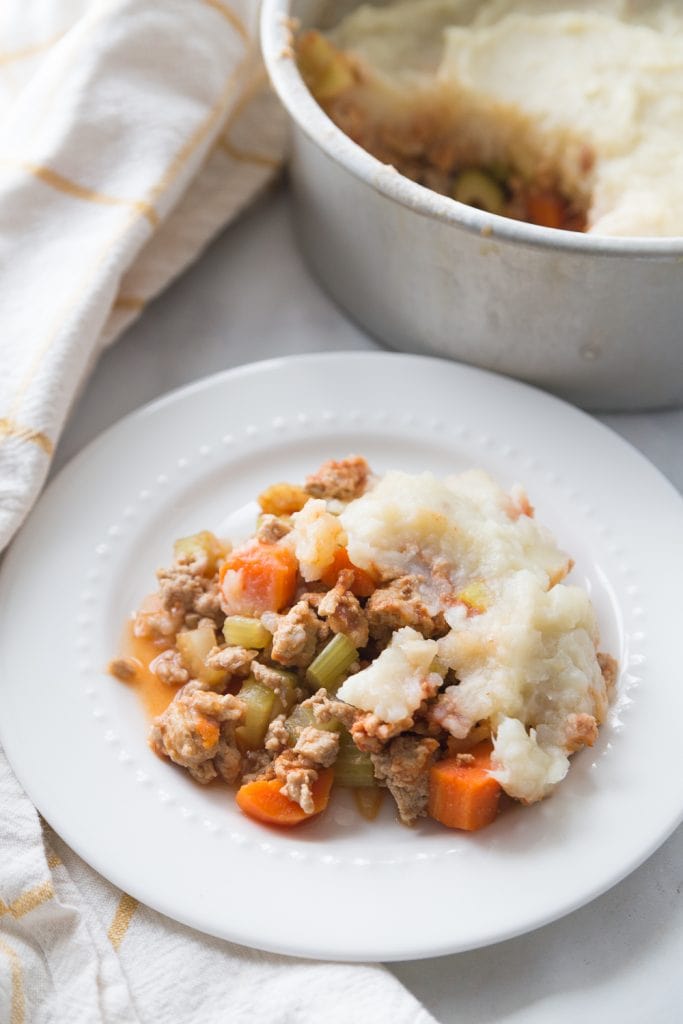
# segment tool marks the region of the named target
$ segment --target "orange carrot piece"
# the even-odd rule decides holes
[[[565,218],[565,205],[562,199],[556,194],[552,192],[536,192],[529,195],[527,202],[527,209],[528,219],[535,224],[551,228],[562,228]]]
[[[236,795],[237,804],[244,813],[257,820],[268,824],[289,827],[299,824],[322,812],[327,806],[334,777],[333,769],[322,769],[312,787],[314,810],[312,814],[308,814],[296,803],[281,793],[283,783],[280,779],[258,780],[242,785]]]
[[[219,726],[216,722],[201,715],[196,717],[195,727],[201,738],[202,744],[206,750],[211,748],[218,742],[220,734],[220,730]]]
[[[499,783],[488,774],[491,764],[492,743],[484,740],[465,755],[472,757],[473,761],[464,763],[461,757],[446,758],[433,765],[430,772],[429,815],[447,827],[472,831],[480,829],[490,824],[495,818],[498,812],[499,799],[502,791]]]
[[[350,560],[347,549],[343,547],[338,547],[335,553],[333,561],[323,574],[321,578],[323,583],[329,587],[333,587],[336,583],[341,570],[352,570],[354,574],[354,580],[350,590],[358,597],[369,597],[374,591],[377,585],[376,581],[370,573],[354,565]]]
[[[234,550],[229,554],[220,571],[220,581],[226,606],[225,610],[230,614],[260,615],[267,611],[279,611],[294,600],[298,567],[295,555],[287,548],[274,544],[261,543],[253,540]]]

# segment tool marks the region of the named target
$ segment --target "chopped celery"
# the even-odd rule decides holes
[[[458,174],[451,194],[454,199],[460,202],[483,210],[490,213],[499,214],[503,212],[505,201],[505,195],[499,183],[490,175],[482,171],[474,169],[467,169]]]
[[[354,84],[354,75],[351,64],[346,56],[338,51],[334,47],[326,38],[316,31],[309,31],[300,37],[298,44],[298,63],[300,72],[312,94],[319,102],[333,99]]]
[[[295,744],[303,728],[310,726],[316,725],[313,713],[310,707],[304,707],[298,704],[285,721],[285,726],[291,745]]]
[[[206,658],[209,653],[216,645],[216,635],[214,629],[210,626],[202,626],[196,629],[180,633],[176,639],[176,645],[180,653],[184,665],[193,678],[198,679],[210,686],[218,686],[225,681],[227,673],[222,669],[211,668],[206,665]]]
[[[385,791],[376,785],[372,787],[358,787],[353,790],[353,794],[356,805],[360,813],[366,820],[371,821],[375,820],[381,807]]]
[[[276,692],[276,699],[272,717],[287,711],[294,705],[296,698],[296,692],[298,684],[298,678],[295,672],[284,670],[277,670],[273,669],[282,680],[281,694],[284,699]]]
[[[260,623],[259,619],[238,615],[234,615],[226,618],[223,628],[223,633],[225,640],[229,645],[243,647],[249,649],[264,649],[272,639],[271,633]]]
[[[488,609],[490,602],[490,594],[488,589],[484,582],[480,580],[474,580],[468,584],[465,588],[456,595],[456,601],[465,605],[473,614],[482,614]]]
[[[273,715],[276,697],[274,690],[250,676],[243,684],[237,696],[245,703],[245,714],[242,723],[236,728],[235,733],[238,745],[241,750],[255,750],[261,747],[269,724]]]
[[[221,543],[215,535],[209,531],[202,531],[176,541],[174,545],[174,557],[176,561],[189,563],[194,562],[205,562],[204,574],[211,576],[217,571],[219,560],[225,558],[227,552],[225,545]]]
[[[375,783],[375,779],[372,761],[369,754],[358,750],[349,732],[345,731],[341,734],[338,754],[335,764],[335,783],[340,786],[353,788],[360,787],[372,787]]]
[[[313,712],[310,706],[296,705],[286,720],[285,725],[291,744],[294,745],[298,739],[301,732],[305,727],[312,726],[323,731],[338,731],[341,727],[340,723],[335,719],[322,723],[317,721]]]
[[[346,635],[338,633],[334,637],[317,656],[307,670],[307,681],[317,689],[321,687],[330,690],[335,689],[342,681],[350,667],[358,656],[358,652]]]

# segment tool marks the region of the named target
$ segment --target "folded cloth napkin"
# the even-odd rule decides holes
[[[138,904],[93,872],[40,821],[0,755],[0,825],[2,829],[2,859],[0,863],[0,1021],[4,1024],[225,1024],[345,1024],[357,1021],[372,1024],[435,1024],[434,1020],[384,967],[303,961],[253,951],[204,936]]]
[[[267,84],[256,41],[259,4],[254,0],[4,0],[0,14],[0,548],[4,547],[32,505],[44,481],[53,450],[74,397],[99,354],[275,173],[283,150],[283,116]]]
[[[275,173],[282,150],[282,117],[267,90],[254,39],[259,6],[251,0],[5,0],[0,17],[0,549],[4,546],[36,498],[69,407],[99,353]],[[42,824],[0,750],[0,1023],[8,1024],[73,1024],[299,1022],[391,1021],[395,1024],[429,1024],[431,1018],[383,967],[310,963],[258,953],[202,936],[143,907],[98,876]]]

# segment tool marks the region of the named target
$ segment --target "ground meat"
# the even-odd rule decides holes
[[[420,595],[419,586],[419,577],[410,575],[394,580],[387,586],[376,589],[368,600],[365,610],[368,620],[370,636],[384,641],[396,630],[405,626],[411,626],[420,632],[427,639],[443,636],[448,632],[448,627],[440,611],[435,617],[431,615]]]
[[[139,664],[135,659],[129,658],[117,658],[110,662],[108,668],[108,672],[116,678],[125,682],[131,682],[137,678]]]
[[[301,690],[297,689],[292,693],[287,678],[281,670],[274,669],[257,661],[253,661],[251,668],[252,674],[257,681],[274,690],[283,705],[288,705],[293,698],[297,702],[303,694]]]
[[[159,582],[159,594],[163,607],[169,611],[180,607],[185,611],[193,611],[196,600],[204,593],[206,585],[206,577],[194,574],[188,567],[174,565],[171,567],[158,570],[157,575]]]
[[[334,499],[346,502],[361,496],[366,489],[370,473],[370,469],[366,460],[360,456],[349,456],[341,460],[331,460],[323,463],[316,473],[306,478],[305,488],[306,492],[315,498]]]
[[[371,755],[376,779],[387,786],[396,802],[401,820],[406,824],[412,824],[417,818],[426,814],[429,789],[429,772],[439,745],[434,739],[411,736],[400,736],[392,741],[384,751]]]
[[[439,736],[443,731],[442,726],[435,721],[431,712],[435,703],[430,697],[422,702],[420,706],[413,714],[413,723],[410,727],[411,731],[418,733],[425,736]]]
[[[338,721],[348,729],[350,729],[355,719],[357,712],[355,708],[344,702],[330,698],[328,691],[322,687],[314,695],[303,702],[302,707],[310,708],[316,721],[321,724],[326,724],[332,721]]]
[[[336,585],[324,595],[318,603],[317,611],[319,616],[325,619],[334,633],[341,633],[347,636],[356,648],[360,649],[366,646],[369,638],[368,621],[362,608],[356,596],[349,589],[353,582],[353,571],[344,569],[339,575]]]
[[[208,617],[216,624],[222,625],[225,616],[221,606],[221,595],[217,576],[206,581],[204,592],[195,599],[194,612],[199,615]]]
[[[567,719],[566,730],[565,748],[568,753],[572,753],[586,746],[593,746],[598,737],[598,728],[596,720],[593,716],[585,713],[569,714]]]
[[[464,739],[470,731],[472,723],[468,717],[462,714],[459,703],[457,686],[448,686],[443,692],[439,693],[434,703],[427,709],[426,720],[438,728],[444,730],[457,739]]]
[[[308,727],[303,728],[294,749],[288,747],[288,738],[284,725],[284,716],[279,716],[270,726],[266,740],[268,750],[256,753],[253,757],[248,757],[247,767],[248,773],[243,776],[243,781],[251,781],[255,779],[280,779],[283,783],[281,792],[296,803],[309,815],[314,811],[312,787],[318,777],[319,770],[332,764],[337,756],[339,744],[339,734]],[[276,752],[279,745],[280,749],[273,760],[272,753]]]
[[[303,588],[296,594],[296,602],[302,601],[306,602],[309,606],[317,612],[318,607],[325,596],[327,592],[327,588],[323,583],[305,584],[305,588]],[[315,587],[316,585],[320,587],[320,590],[312,590],[311,587]]]
[[[274,778],[274,773],[272,770],[273,756],[268,750],[255,750],[253,751],[248,751],[243,755],[242,762],[242,775],[241,780],[242,784],[260,779],[269,778]]]
[[[611,693],[615,687],[618,675],[618,663],[616,659],[610,655],[602,652],[597,653],[597,660],[603,676],[608,693]]]
[[[311,814],[315,811],[312,792],[312,787],[318,777],[318,772],[312,763],[306,758],[292,750],[286,750],[276,758],[272,765],[273,776],[284,781],[280,792],[299,805],[305,813]]]
[[[285,715],[282,714],[275,717],[269,724],[264,740],[264,748],[270,754],[274,756],[279,754],[288,747],[290,742],[289,735],[285,726]]]
[[[291,526],[281,518],[277,516],[269,514],[264,514],[256,535],[257,540],[261,543],[274,544],[291,532]]]
[[[232,725],[228,726],[224,724],[221,730],[221,736],[213,763],[219,777],[229,784],[233,784],[239,779],[242,768],[242,757],[235,744],[234,737],[234,729]]]
[[[315,764],[324,767],[328,767],[333,764],[336,759],[339,749],[339,733],[318,729],[313,726],[303,727],[293,750]]]
[[[239,757],[234,741],[234,726],[244,715],[244,703],[232,695],[224,696],[201,689],[199,683],[192,681],[182,687],[164,712],[154,720],[149,739],[150,746],[157,754],[167,756],[175,763],[186,768],[196,780],[205,783],[225,772],[234,780],[239,773],[239,765],[235,768],[235,755]],[[235,754],[228,754],[228,748],[235,750]]]
[[[196,628],[200,619],[206,617],[210,619],[212,624],[221,623],[224,617],[220,603],[220,594],[217,576],[209,577],[195,573],[187,566],[175,564],[167,569],[162,569],[157,572],[159,583],[159,598],[164,609],[172,615],[181,619],[181,623],[190,628]]]
[[[258,651],[250,650],[237,646],[214,647],[207,656],[206,661],[207,667],[226,671],[229,676],[238,678],[245,677],[249,674],[253,660],[257,657]]]
[[[181,685],[187,683],[189,679],[189,674],[182,661],[181,656],[179,651],[174,648],[163,652],[151,661],[149,667],[151,671],[155,674],[160,681],[168,685]]]
[[[286,615],[278,616],[274,623],[273,639],[271,655],[272,660],[286,666],[306,668],[314,658],[318,644],[329,635],[329,629],[316,615],[307,602],[299,601]],[[272,620],[268,615],[268,621],[264,620],[266,627],[270,629]]]
[[[184,624],[184,614],[183,609],[179,607],[169,611],[164,608],[160,607],[148,611],[142,610],[137,612],[134,622],[133,631],[135,636],[141,638],[153,638],[151,639],[174,637]]]
[[[356,717],[350,729],[353,739],[358,749],[364,752],[380,752],[386,743],[406,730],[411,728],[413,724],[413,718],[401,719],[393,724],[385,722],[372,712],[359,712]]]

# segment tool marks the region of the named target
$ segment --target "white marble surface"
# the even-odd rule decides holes
[[[683,975],[680,969],[683,941],[683,827],[645,865],[609,893],[561,921],[526,936],[485,949],[449,957],[391,965],[393,971],[444,1024],[568,1024],[579,1019],[589,1024],[639,1024],[651,1020],[663,1024],[683,1022]],[[286,189],[282,188],[262,201],[217,241],[198,263],[147,311],[116,347],[105,354],[76,407],[58,451],[55,469],[120,416],[174,387],[222,369],[277,355],[326,350],[377,348],[335,308],[310,277],[294,247]],[[683,490],[683,409],[657,413],[601,417],[647,455],[677,486]],[[438,894],[418,893],[430,913],[438,913]],[[633,827],[638,828],[638,808],[633,808]]]

